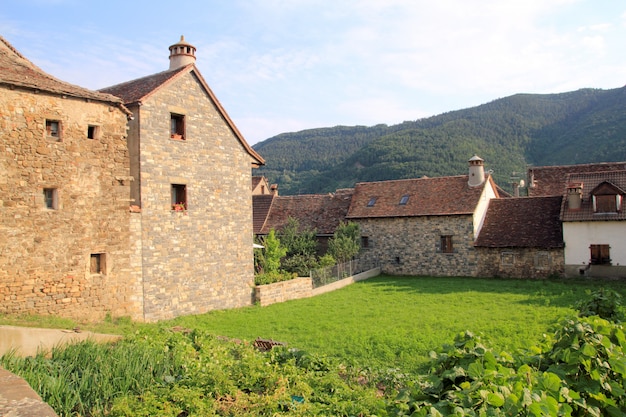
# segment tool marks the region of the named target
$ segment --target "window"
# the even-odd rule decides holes
[[[362,236],[361,239],[361,247],[364,248],[369,248],[370,246],[369,237],[367,236]]]
[[[51,139],[60,140],[61,132],[60,128],[61,126],[59,121],[55,120],[46,120],[46,136]]]
[[[548,252],[539,252],[535,254],[534,262],[535,264],[535,268],[539,269],[540,270],[545,270],[549,269],[550,265],[550,256]]]
[[[186,211],[188,207],[187,202],[187,193],[186,184],[172,184],[171,189],[171,203],[173,211]]]
[[[57,189],[53,188],[44,188],[43,190],[44,204],[44,208],[54,210],[58,209],[58,196]]]
[[[501,252],[501,265],[506,266],[514,266],[515,264],[515,253],[513,252]]]
[[[594,211],[598,213],[616,213],[620,210],[621,202],[621,195],[597,195],[593,197]]]
[[[171,117],[171,132],[170,130],[171,136],[169,136],[173,139],[181,140],[185,140],[185,119],[184,115],[174,114],[172,112]]]
[[[590,247],[590,252],[591,256],[590,263],[593,265],[611,265],[610,250],[610,246],[607,244],[591,244]]]
[[[368,202],[367,207],[373,207],[375,205],[377,198],[378,197],[372,197]]]
[[[407,204],[409,199],[409,195],[403,195],[401,199],[399,205],[405,205]]]
[[[454,252],[453,245],[453,236],[451,235],[442,235],[440,239],[441,252],[444,253],[452,253]]]
[[[96,254],[91,254],[90,259],[90,274],[106,274],[106,255],[103,253],[94,253]]]
[[[87,129],[87,138],[90,139],[99,139],[100,133],[100,127],[95,125],[89,125]]]

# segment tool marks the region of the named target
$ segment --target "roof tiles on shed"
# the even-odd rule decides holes
[[[562,226],[559,218],[562,196],[549,196],[547,197],[522,197],[490,200],[485,220],[474,245],[478,247],[495,247],[556,248],[563,248]]]

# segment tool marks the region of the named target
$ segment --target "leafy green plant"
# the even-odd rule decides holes
[[[616,291],[609,289],[600,288],[599,290],[592,292],[588,290],[587,293],[591,297],[587,300],[582,301],[577,304],[577,308],[579,311],[579,316],[586,317],[596,315],[607,320],[617,322],[623,320],[623,314],[621,300],[621,295]]]
[[[360,247],[360,233],[358,224],[353,222],[342,222],[338,227],[333,236],[329,241],[328,246],[328,253],[339,262],[346,262],[359,253]]]

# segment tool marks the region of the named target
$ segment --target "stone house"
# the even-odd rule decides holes
[[[475,156],[469,160],[469,175],[360,183],[356,184],[346,219],[358,223],[363,237],[365,251],[361,257],[364,261],[379,265],[384,273],[402,275],[473,276],[477,274],[479,262],[474,242],[482,227],[490,200],[500,197],[491,176],[485,176],[483,160]]]
[[[254,230],[255,236],[261,239],[269,233],[271,229],[279,231],[287,224],[290,218],[297,220],[302,230],[315,230],[318,244],[318,253],[323,254],[327,251],[328,241],[334,234],[341,222],[345,222],[354,189],[339,189],[335,193],[288,196],[279,196],[276,192],[269,195],[253,195],[254,219]]]
[[[107,313],[137,317],[142,314],[142,288],[134,269],[129,250],[134,244],[129,225],[130,161],[126,143],[127,121],[131,114],[119,98],[66,83],[47,74],[24,57],[0,36],[0,237],[0,313],[21,313],[52,314],[88,318],[101,318]]]
[[[188,314],[199,314],[210,310],[246,306],[252,303],[254,278],[251,179],[251,168],[264,164],[264,160],[247,143],[207,84],[195,64],[195,48],[181,38],[180,42],[170,46],[169,70],[100,90],[121,98],[133,115],[129,122],[128,143],[132,181],[130,194],[134,208],[130,225],[136,233],[135,255],[141,268],[144,296],[144,319],[150,321]]]
[[[564,275],[564,243],[560,215],[562,198],[558,196],[527,197],[491,199],[483,226],[476,240],[475,245],[478,256],[478,276],[525,278],[541,278]]]
[[[612,277],[626,277],[626,212],[624,206],[626,195],[626,170],[616,171],[572,173],[567,176],[567,190],[562,200],[561,217],[563,224],[563,238],[565,242],[565,271],[567,276]]]

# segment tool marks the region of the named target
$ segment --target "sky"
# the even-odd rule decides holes
[[[320,127],[396,124],[482,104],[518,93],[558,93],[587,88],[613,89],[626,85],[626,3],[617,0],[137,0],[0,0],[0,35],[37,66],[61,80],[92,89],[99,89],[166,70],[169,65],[169,47],[182,37],[197,48],[197,67],[248,143],[254,144],[279,134]]]

